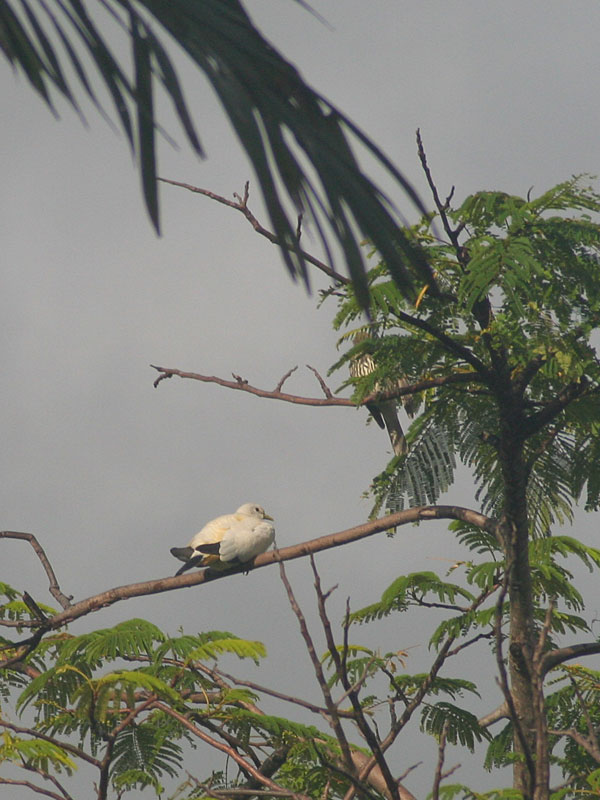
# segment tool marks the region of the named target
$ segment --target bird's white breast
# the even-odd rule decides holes
[[[268,520],[258,520],[254,518],[249,518],[239,522],[227,530],[221,541],[220,548],[220,560],[226,562],[237,559],[241,562],[249,561],[259,554],[267,550],[273,542],[275,531],[274,527]]]

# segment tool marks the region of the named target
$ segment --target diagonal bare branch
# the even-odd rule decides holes
[[[29,543],[38,557],[49,579],[49,590],[52,595],[60,604],[63,609],[67,609],[71,604],[72,596],[67,596],[63,594],[58,583],[55,573],[43,548],[34,534],[22,532],[6,531],[0,531],[0,539],[5,538],[23,540]]]
[[[278,247],[284,250],[290,250],[285,241],[262,225],[248,207],[249,191],[249,181],[246,182],[243,195],[235,193],[233,201],[212,191],[188,184],[164,178],[157,178],[161,182],[185,189],[191,192],[199,194],[239,212],[243,215],[257,233]],[[339,273],[329,265],[301,248],[298,248],[298,252],[305,262],[312,265],[339,284],[349,284],[351,280]],[[300,218],[296,232],[296,239],[300,240]]]

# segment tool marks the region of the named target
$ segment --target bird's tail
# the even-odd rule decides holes
[[[405,455],[408,451],[408,447],[404,433],[398,417],[396,403],[392,401],[380,403],[378,407],[386,427],[393,450],[396,456]]]
[[[174,547],[169,550],[173,556],[181,561],[187,562],[192,556],[194,551],[190,546],[184,547]]]

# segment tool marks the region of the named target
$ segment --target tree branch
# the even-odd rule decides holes
[[[36,793],[41,794],[47,797],[53,798],[53,800],[65,800],[64,794],[59,795],[49,790],[47,790],[28,781],[16,780],[12,780],[4,778],[0,778],[0,785],[21,786],[25,787]]]
[[[584,735],[573,728],[568,729],[548,729],[548,735],[565,736],[570,738],[590,755],[596,762],[600,763],[600,749],[597,744]]]
[[[51,630],[55,630],[77,619],[126,599],[160,593],[207,583],[266,566],[276,562],[292,560],[368,537],[392,528],[421,521],[437,519],[461,519],[497,536],[497,521],[473,510],[458,506],[431,506],[410,508],[339,532],[329,534],[275,551],[270,551],[257,556],[253,562],[234,566],[225,571],[205,569],[198,572],[134,583],[110,589],[71,605],[63,611],[49,618],[32,637],[11,646],[19,650],[19,654],[0,664],[0,669],[21,660],[36,647],[43,635]]]
[[[581,657],[600,653],[600,642],[591,642],[587,643],[577,644],[571,646],[553,650],[545,654],[540,661],[540,670],[542,675],[548,674],[547,672],[566,661]]]
[[[459,234],[462,228],[453,229],[450,224],[447,213],[451,199],[454,193],[454,186],[443,204],[441,201],[427,161],[420,130],[418,128],[416,134],[417,142],[418,156],[437,209],[445,231],[450,241],[454,247],[458,258],[461,260],[461,249],[459,239]]]
[[[72,597],[64,595],[60,589],[56,576],[43,548],[38,541],[35,534],[10,531],[0,531],[0,539],[5,538],[9,538],[27,541],[32,547],[39,559],[49,579],[49,590],[52,595],[59,603],[63,609],[69,608]]]
[[[450,352],[460,359],[469,364],[486,384],[492,383],[492,375],[485,365],[469,348],[462,345],[455,341],[451,337],[428,322],[424,319],[393,309],[389,310],[402,322],[413,326],[428,333],[437,340]]]
[[[190,379],[219,385],[231,389],[244,391],[260,397],[279,400],[295,404],[314,406],[356,406],[349,398],[334,398],[330,391],[324,398],[307,397],[281,392],[281,388],[284,382],[296,368],[290,371],[283,377],[274,390],[261,389],[250,384],[247,380],[233,374],[233,381],[213,376],[209,376],[191,372],[186,372],[178,369],[149,365],[154,369],[161,373],[153,384],[156,389],[160,382],[168,378],[175,376],[185,379]]]
[[[281,249],[291,251],[291,248],[287,247],[285,242],[263,226],[249,209],[247,203],[249,196],[249,180],[245,184],[243,196],[234,193],[235,201],[230,200],[211,191],[185,183],[163,178],[157,178],[161,182],[186,189],[194,193],[200,194],[241,213],[252,226],[256,232]],[[351,283],[350,279],[340,274],[329,265],[302,249],[298,247],[297,252],[302,259],[314,266],[330,278],[341,284],[347,284]],[[298,226],[297,235],[298,240],[299,228]]]
[[[357,688],[351,685],[346,668],[347,642],[347,622],[349,615],[347,610],[346,617],[344,647],[344,656],[341,658],[336,645],[325,605],[327,596],[322,591],[320,579],[313,556],[311,553],[310,560],[314,578],[314,585],[317,596],[319,615],[325,636],[329,654],[335,666],[338,678],[345,691],[345,696],[348,696],[354,711],[354,718],[360,732],[368,746],[384,779],[387,792],[392,800],[399,800],[398,786],[385,759],[378,740],[367,721],[359,698]]]
[[[529,437],[538,431],[558,416],[570,403],[584,394],[590,387],[589,383],[584,375],[579,381],[570,383],[554,398],[547,403],[541,410],[525,419],[523,425],[523,438]]]
[[[282,385],[296,369],[289,370],[278,383],[274,390],[261,389],[252,385],[240,376],[233,374],[233,381],[214,376],[205,375],[173,368],[149,365],[160,373],[152,385],[156,388],[164,380],[174,376],[209,383],[213,383],[231,389],[243,391],[262,398],[273,399],[295,404],[313,406],[328,406],[357,407],[356,403],[349,398],[335,397],[314,367],[306,365],[316,376],[325,395],[322,399],[281,392]],[[396,386],[388,390],[373,393],[364,398],[359,405],[364,406],[373,402],[399,398],[450,384],[480,382],[482,378],[474,372],[459,372],[448,375],[425,379],[405,386]]]

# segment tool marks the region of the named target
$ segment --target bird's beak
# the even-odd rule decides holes
[[[265,513],[263,518],[269,520],[274,521],[274,518],[271,516]]]

